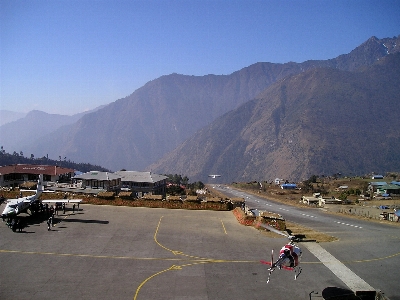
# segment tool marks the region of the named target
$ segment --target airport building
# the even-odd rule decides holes
[[[166,196],[167,176],[157,174],[150,172],[126,171],[110,172],[92,171],[76,175],[73,169],[56,166],[44,165],[16,164],[17,165],[0,166],[0,186],[12,188],[17,187],[24,183],[29,182],[36,183],[40,174],[43,174],[43,184],[51,190],[70,191],[86,193],[97,193],[102,190],[105,191],[116,191],[123,190],[130,191],[139,198],[146,194],[159,195]]]
[[[72,182],[79,185],[83,189],[100,189],[108,191],[113,191],[122,190],[131,191],[136,197],[141,197],[146,194],[159,195],[166,196],[166,182],[167,176],[156,174],[150,172],[128,171],[120,171],[113,173],[96,171],[92,171],[78,175],[77,175],[72,178]]]
[[[114,173],[122,177],[121,178],[122,188],[127,189],[131,191],[140,197],[145,194],[161,195],[166,196],[167,176],[157,174],[150,172],[126,171],[119,171]]]
[[[35,182],[39,179],[39,174],[43,174],[44,185],[48,182],[64,182],[69,181],[74,175],[74,170],[69,168],[65,168],[57,166],[45,165],[18,164],[14,165],[0,166],[0,186],[5,187],[11,187],[9,188],[17,187],[22,183],[31,181]]]
[[[79,187],[83,189],[99,189],[109,191],[114,190],[118,190],[121,185],[121,177],[113,173],[109,172],[93,171],[88,172],[77,175],[72,178],[72,183],[79,184]]]

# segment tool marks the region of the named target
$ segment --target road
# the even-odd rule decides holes
[[[326,213],[323,209],[313,208],[302,208],[285,205],[281,203],[259,197],[221,185],[213,187],[228,195],[235,197],[243,197],[249,207],[281,214],[286,220],[304,225],[319,231],[339,238],[339,241],[327,243],[320,243],[321,246],[376,290],[383,292],[385,296],[392,300],[400,300],[400,287],[398,275],[400,263],[400,227],[384,223],[375,222]]]

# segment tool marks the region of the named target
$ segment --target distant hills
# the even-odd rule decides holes
[[[0,110],[0,126],[1,126],[7,123],[15,121],[22,118],[27,114],[23,113],[6,110]]]
[[[6,149],[10,151],[12,150],[18,152],[28,145],[32,144],[40,138],[54,131],[54,129],[62,126],[76,122],[80,117],[80,115],[72,116],[54,114],[50,114],[37,110],[33,110],[24,117],[5,124],[0,127],[1,139],[1,145]],[[41,154],[46,155],[46,152]]]
[[[22,151],[28,154],[36,154],[29,151],[33,144],[37,143],[41,143],[41,139],[49,134],[62,127],[77,122],[82,116],[95,111],[105,106],[101,106],[92,110],[70,116],[69,115],[51,114],[36,110],[31,111],[27,114],[24,114],[2,110],[1,111],[2,123],[5,122],[0,127],[0,144],[6,151],[11,153],[14,151],[18,153]],[[45,156],[49,153],[45,151],[40,153],[40,156]],[[52,158],[56,158],[60,155],[53,155]],[[46,148],[50,148],[47,144]]]
[[[318,170],[327,174],[334,172],[343,164],[343,155],[327,157],[328,140],[335,141],[338,146],[351,139],[341,124],[345,118],[337,114],[339,103],[336,97],[344,97],[346,105],[345,116],[358,121],[358,110],[362,115],[368,113],[360,103],[367,104],[371,109],[379,106],[376,92],[367,93],[371,83],[370,76],[380,77],[367,67],[400,50],[400,36],[392,38],[379,39],[372,37],[349,53],[327,60],[312,60],[301,63],[290,62],[285,64],[257,63],[228,75],[193,76],[174,74],[164,76],[149,82],[125,98],[116,101],[94,112],[86,114],[72,123],[56,127],[52,121],[46,127],[59,128],[51,133],[42,131],[39,141],[30,141],[16,150],[35,154],[35,156],[64,157],[77,162],[89,162],[114,170],[124,169],[161,171],[185,174],[192,180],[200,180],[208,173],[224,174],[225,178],[232,181],[248,178],[258,178],[269,174],[294,179]],[[310,157],[302,161],[303,165],[294,168],[288,159],[290,155],[297,157],[296,151],[307,151]],[[334,169],[327,163],[324,168],[316,169],[310,163],[316,161],[337,161]],[[23,125],[24,129],[39,127],[40,118]],[[375,124],[376,115],[368,114],[369,126]],[[365,165],[361,162],[352,167],[355,174]],[[330,128],[337,128],[328,138],[324,133]],[[22,120],[13,123],[14,130],[21,127]],[[271,111],[261,110],[260,99]],[[287,136],[287,132],[292,132],[287,144],[281,135]],[[2,145],[3,143],[4,124],[0,129]],[[362,145],[369,143],[372,136],[367,136]],[[393,101],[385,100],[385,105],[394,105]],[[350,123],[358,129],[363,128],[357,123]],[[379,131],[374,127],[370,127],[370,131]],[[225,128],[224,133],[220,132],[218,128]],[[292,144],[297,146],[293,149],[287,145]],[[233,158],[236,165],[229,165]],[[262,142],[258,136],[268,139]],[[213,136],[219,136],[218,141],[214,140]],[[270,173],[265,173],[265,168],[270,169]],[[8,152],[15,150],[6,148]],[[349,80],[342,80],[347,76]]]

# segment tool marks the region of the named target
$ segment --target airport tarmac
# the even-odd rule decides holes
[[[0,299],[144,299],[196,299],[324,299],[323,295],[346,291],[347,287],[327,268],[303,246],[302,272],[296,282],[292,271],[277,270],[273,273],[270,283],[266,284],[268,273],[267,267],[258,261],[270,259],[271,248],[277,252],[288,240],[284,238],[273,238],[253,228],[240,225],[231,212],[177,210],[87,205],[83,204],[79,212],[68,211],[57,216],[59,222],[48,232],[46,222],[28,225],[21,233],[11,231],[4,222],[0,224]]]

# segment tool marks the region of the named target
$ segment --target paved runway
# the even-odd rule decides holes
[[[284,238],[271,238],[253,228],[243,226],[238,223],[231,212],[196,211],[81,205],[82,210],[74,214],[70,211],[58,216],[60,222],[48,232],[46,223],[32,224],[21,233],[14,233],[4,223],[0,223],[0,299],[190,299],[194,300],[213,299],[325,299],[321,296],[339,292],[346,292],[347,287],[303,246],[303,272],[295,282],[293,271],[276,270],[267,286],[267,268],[259,260],[269,260],[271,249],[276,252],[288,241]]]

